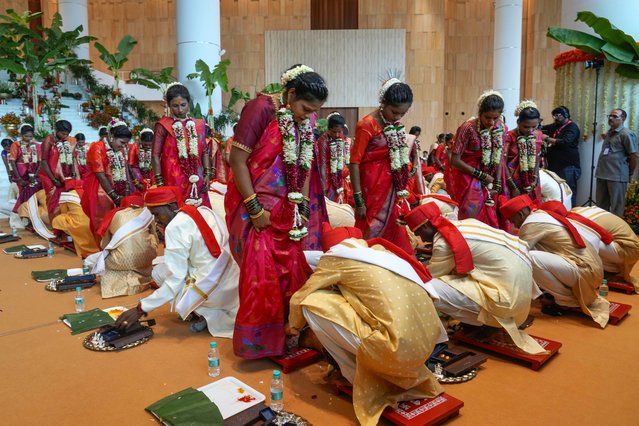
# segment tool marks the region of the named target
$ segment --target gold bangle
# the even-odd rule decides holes
[[[250,219],[257,219],[262,216],[265,212],[265,210],[263,207],[258,213],[254,215],[250,215]]]
[[[245,204],[249,202],[257,197],[257,195],[258,194],[254,193],[252,195],[247,198],[243,200],[244,205]]]

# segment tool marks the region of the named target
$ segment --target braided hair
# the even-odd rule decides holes
[[[286,83],[285,87],[285,91],[291,89],[295,89],[295,95],[296,99],[312,102],[324,102],[328,96],[328,89],[324,80],[319,74],[313,71],[301,74]],[[296,64],[289,68],[287,71],[302,65],[300,64]]]

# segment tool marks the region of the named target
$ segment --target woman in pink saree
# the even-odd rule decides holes
[[[328,91],[322,78],[306,65],[296,65],[282,75],[282,84],[285,89],[281,95],[282,105],[277,99],[281,96],[260,95],[245,106],[236,129],[230,159],[232,174],[225,199],[226,218],[230,236],[230,248],[240,267],[239,295],[240,301],[233,337],[234,351],[237,356],[247,359],[284,355],[285,351],[286,329],[289,301],[294,292],[305,283],[311,272],[302,250],[321,250],[320,235],[322,222],[328,221],[317,165],[313,158],[314,147],[313,126],[315,114],[327,98]]]
[[[452,198],[459,203],[459,219],[474,218],[496,228],[509,229],[507,221],[499,218],[496,203],[496,195],[501,192],[504,172],[503,157],[504,136],[507,130],[501,119],[504,106],[503,99],[499,93],[494,91],[484,92],[478,101],[479,113],[478,118],[472,118],[462,124],[458,129],[455,137],[450,160],[450,170],[447,188]]]
[[[18,213],[19,206],[28,201],[31,196],[39,191],[42,187],[38,176],[40,152],[40,146],[34,139],[34,130],[32,126],[28,124],[22,124],[19,129],[21,140],[15,142],[11,145],[8,160],[10,164],[14,179],[19,189],[19,194],[12,212]]]
[[[70,122],[66,120],[58,120],[55,124],[55,134],[47,136],[43,141],[41,147],[41,166],[39,172],[39,176],[46,195],[46,199],[49,221],[52,221],[55,216],[60,213],[59,202],[61,193],[64,191],[64,184],[65,180],[76,178],[74,169],[73,156],[73,152],[75,148],[75,138],[68,136],[72,130],[72,126]]]

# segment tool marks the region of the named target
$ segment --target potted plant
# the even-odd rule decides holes
[[[6,131],[10,136],[15,137],[17,134],[17,127],[20,123],[20,119],[14,112],[10,112],[0,117],[0,122],[4,127]]]

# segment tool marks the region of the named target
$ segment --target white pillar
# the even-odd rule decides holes
[[[599,36],[588,26],[584,22],[575,21],[578,12],[589,11],[598,16],[606,18],[616,27],[622,30],[637,40],[639,39],[639,26],[636,22],[636,18],[639,14],[639,0],[609,0],[605,1],[595,0],[562,0],[561,27],[573,29]],[[578,192],[577,204],[581,205],[588,200],[592,170],[592,160],[593,140],[589,136],[579,148],[580,155],[581,177],[578,182]],[[600,153],[603,142],[599,134],[603,123],[603,131],[608,129],[606,116],[610,112],[603,109],[604,80],[603,69],[599,84],[598,108],[596,120],[598,124],[596,135],[594,159],[595,167]],[[590,134],[594,117],[588,117],[586,123],[578,123],[581,128],[582,134],[586,131]],[[571,50],[574,48],[561,43],[561,51]],[[595,199],[596,179],[594,180],[592,198]],[[596,71],[592,69],[588,71],[593,73]]]
[[[520,84],[522,37],[523,0],[495,0],[494,52],[493,65],[493,88],[503,95],[505,104],[504,113],[508,127],[512,128],[515,122],[513,114],[515,108],[520,101]]]
[[[71,31],[81,25],[83,29],[80,35],[85,36],[89,34],[88,15],[87,0],[59,0],[58,5],[58,9],[63,21],[63,31]],[[89,43],[80,46],[75,50],[79,58],[88,60],[90,59],[89,48]]]
[[[220,61],[221,42],[220,21],[220,0],[176,0],[177,66],[178,78],[181,83],[187,86],[193,98],[194,104],[199,103],[203,113],[206,114],[208,107],[208,101],[203,87],[199,80],[188,81],[186,77],[189,73],[195,72],[195,62],[199,59],[204,60],[211,69]],[[215,115],[220,112],[222,103],[221,96],[221,91],[218,87],[213,94],[213,109]]]

